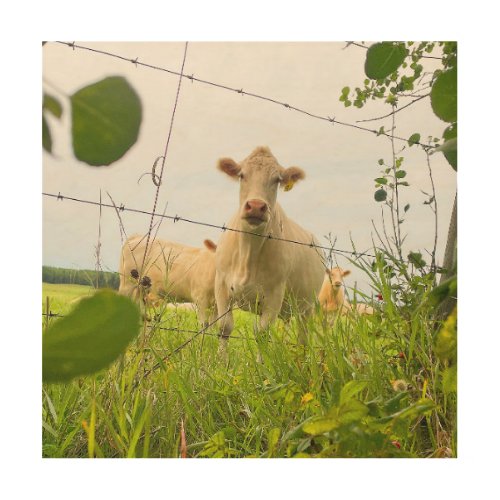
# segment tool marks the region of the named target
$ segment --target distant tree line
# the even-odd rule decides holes
[[[98,288],[106,288],[119,289],[119,274],[114,272],[99,271],[91,270],[83,270],[69,269],[47,266],[42,266],[42,281],[47,283],[66,284],[79,284],[91,286]]]

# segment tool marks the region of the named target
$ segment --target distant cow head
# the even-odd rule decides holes
[[[257,147],[243,162],[237,163],[232,159],[228,158],[219,159],[218,168],[231,177],[240,180],[240,215],[244,223],[251,229],[262,229],[271,218],[276,202],[278,186],[282,186],[287,191],[291,189],[295,183],[305,177],[304,171],[297,167],[282,168],[267,147]]]
[[[343,278],[352,272],[349,270],[344,270],[340,267],[336,267],[331,269],[326,269],[326,273],[329,277],[333,290],[335,291],[340,289],[343,283]]]

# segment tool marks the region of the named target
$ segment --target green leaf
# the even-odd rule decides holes
[[[368,415],[369,409],[367,405],[360,401],[356,399],[351,399],[345,403],[341,405],[338,411],[338,418],[341,423],[345,424],[354,422],[359,421],[363,418]]]
[[[318,417],[306,422],[302,425],[302,430],[308,434],[316,435],[325,433],[335,429],[341,424],[337,418],[323,417]]]
[[[44,382],[65,382],[77,376],[92,374],[106,367],[122,353],[128,344],[139,333],[139,322],[140,316],[138,307],[128,298],[117,294],[110,290],[106,289],[97,292],[94,296],[82,299],[71,313],[53,323],[44,334],[42,340],[43,372],[42,378]]]
[[[385,102],[393,106],[396,106],[398,101],[397,97],[395,95],[389,94]]]
[[[340,395],[339,404],[341,405],[345,403],[352,398],[361,391],[366,388],[367,382],[363,380],[353,380],[345,384],[341,390]]]
[[[407,174],[406,171],[402,170],[400,170],[396,172],[396,178],[400,179],[406,177]]]
[[[457,122],[457,71],[456,67],[439,74],[432,87],[431,94],[431,105],[434,112],[441,120],[448,122]]]
[[[408,258],[409,262],[416,266],[417,268],[421,268],[425,266],[426,264],[425,260],[422,258],[422,254],[418,252],[411,252],[408,254]]]
[[[450,367],[445,369],[442,374],[442,382],[443,392],[448,393],[457,392],[457,365],[455,364]]]
[[[433,151],[438,152],[448,153],[455,152],[456,154],[457,148],[457,140],[455,137],[444,142],[441,146],[438,147]]]
[[[390,75],[397,70],[407,56],[408,52],[404,44],[403,43],[383,42],[372,45],[369,49],[368,49],[365,62],[365,73],[367,77],[375,80],[382,79]]]
[[[347,86],[343,88],[341,94],[346,97],[347,97],[350,91],[350,88]]]
[[[142,109],[141,102],[137,94],[124,77],[113,76],[81,89],[71,96],[72,114],[72,125],[73,147],[76,158],[90,165],[97,166],[108,165],[122,157],[137,140],[142,116]]]
[[[43,110],[46,110],[51,112],[55,117],[60,118],[62,115],[62,111],[63,113],[62,107],[59,101],[51,95],[44,93],[43,98]]]
[[[455,142],[455,148],[450,148],[450,150],[443,153],[446,158],[452,167],[457,171],[457,152],[458,146]],[[447,141],[453,139],[457,139],[457,123],[453,123],[443,132],[443,138]]]
[[[410,204],[406,204],[408,205],[405,205],[404,210],[405,213],[409,210],[410,206]]]
[[[413,133],[408,140],[408,143],[410,147],[414,145],[415,144],[420,142],[421,137],[419,133]]]
[[[457,151],[458,147],[457,140],[457,125],[458,124],[454,123],[444,130],[443,137],[446,141],[432,152],[442,152],[449,163],[456,172],[457,170]]]
[[[388,181],[387,180],[386,178],[379,177],[374,179],[375,181],[376,182],[380,184],[386,185]]]
[[[375,192],[374,197],[377,202],[382,202],[386,200],[387,196],[387,192],[383,189],[380,189]]]
[[[442,360],[447,360],[455,363],[457,355],[457,308],[456,305],[452,313],[447,318],[443,324],[436,337],[435,344],[435,351],[438,357]]]
[[[456,274],[433,289],[429,295],[429,299],[436,305],[440,303],[449,297],[457,297],[457,279]]]
[[[408,407],[393,415],[392,414],[392,418],[401,419],[413,419],[418,416],[426,413],[431,410],[435,408],[436,405],[433,401],[426,398],[421,398],[421,399],[409,407]]]
[[[47,122],[44,116],[42,114],[42,145],[43,149],[50,153],[52,152],[52,140],[50,130]]]
[[[392,398],[385,402],[383,407],[385,412],[392,413],[399,411],[400,407],[400,405],[403,399],[407,398],[407,393],[405,392],[399,392]]]
[[[273,457],[276,446],[278,445],[279,439],[281,432],[280,428],[275,427],[275,428],[270,429],[268,433],[268,457],[271,458]]]

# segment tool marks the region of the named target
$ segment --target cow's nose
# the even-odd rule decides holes
[[[267,204],[263,201],[255,199],[250,199],[252,200],[248,200],[245,204],[245,210],[247,213],[256,212],[265,213],[267,210]]]

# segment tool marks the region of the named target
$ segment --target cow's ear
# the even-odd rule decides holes
[[[342,274],[342,276],[345,276],[343,277],[350,275],[351,273],[351,271],[349,270],[344,270]]]
[[[213,241],[209,239],[205,239],[203,242],[206,248],[212,252],[215,252],[217,248],[217,246]]]
[[[293,187],[296,182],[305,178],[305,172],[298,167],[290,167],[286,169],[281,173],[282,180],[281,178],[280,184],[284,189],[285,191],[289,191]]]
[[[220,158],[217,165],[218,169],[235,179],[238,178],[241,171],[241,167],[231,158]]]

